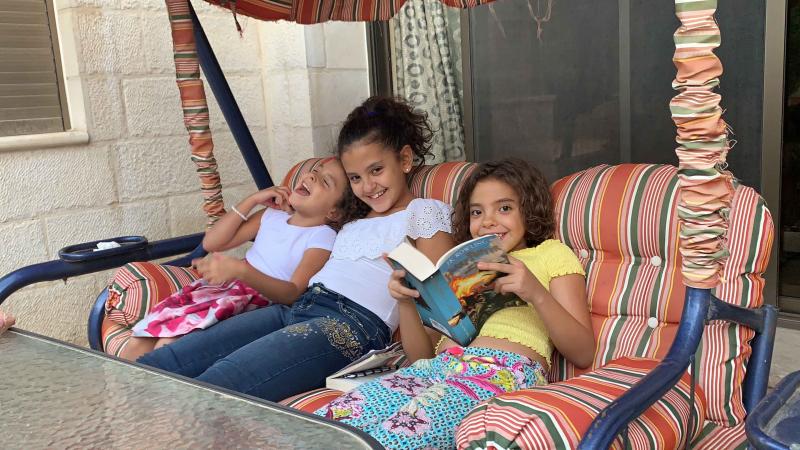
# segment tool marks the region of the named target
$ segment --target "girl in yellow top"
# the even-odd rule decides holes
[[[466,414],[480,402],[497,395],[545,383],[553,347],[578,367],[591,365],[595,346],[586,299],[584,269],[571,250],[553,237],[555,225],[552,200],[547,183],[538,170],[522,160],[506,160],[481,165],[464,183],[454,212],[453,229],[456,243],[488,234],[498,234],[510,260],[509,264],[479,263],[480,270],[495,270],[505,274],[495,282],[495,291],[516,294],[529,305],[500,310],[489,318],[469,346],[461,347],[448,339],[431,338],[431,331],[424,328],[414,305],[418,292],[404,286],[404,271],[394,271],[389,284],[390,293],[397,301],[403,347],[414,365],[363,385],[337,399],[317,413],[366,430],[388,449],[451,448],[455,446],[455,429]]]

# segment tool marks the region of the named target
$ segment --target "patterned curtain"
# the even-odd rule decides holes
[[[464,132],[462,122],[462,109],[463,85],[461,67],[460,10],[448,7],[437,1],[411,0],[406,3],[391,22],[392,59],[395,63],[393,84],[395,94],[405,98],[418,109],[426,112],[435,132],[432,149],[435,159],[426,163],[430,164],[464,159]]]

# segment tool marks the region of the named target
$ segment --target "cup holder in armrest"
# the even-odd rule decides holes
[[[110,256],[121,255],[145,248],[148,243],[147,238],[143,236],[124,236],[115,238],[95,241],[68,246],[61,249],[58,253],[61,260],[68,262],[82,262],[100,259]],[[108,248],[97,251],[98,245],[100,242],[113,242],[119,245],[118,247]]]

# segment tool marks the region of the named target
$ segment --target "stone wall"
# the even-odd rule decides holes
[[[0,275],[22,266],[54,259],[62,246],[115,236],[141,234],[152,241],[202,231],[205,222],[196,175],[191,161],[175,82],[169,23],[162,0],[54,0],[73,131],[71,140],[47,137],[30,144],[28,137],[0,138],[0,236],[5,245],[0,254]],[[364,24],[336,23],[312,26],[262,22],[240,17],[245,32],[239,37],[229,13],[194,0],[198,14],[274,180],[279,181],[291,165],[302,158],[330,153],[338,126],[350,110],[368,95],[368,75]],[[107,283],[111,271],[31,286],[12,295],[1,307],[18,315],[18,327],[79,344],[86,345],[86,320],[93,300]],[[239,200],[256,189],[208,87],[215,152],[219,162],[226,205]],[[75,134],[89,137],[75,145]]]

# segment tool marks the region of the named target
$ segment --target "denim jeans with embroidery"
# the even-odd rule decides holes
[[[138,362],[240,392],[273,401],[278,401],[295,394],[324,386],[325,378],[370,350],[383,348],[390,343],[391,332],[384,322],[369,310],[319,284],[314,284],[292,306],[274,305],[235,316],[206,329],[190,333],[171,344],[155,350],[139,358]]]

